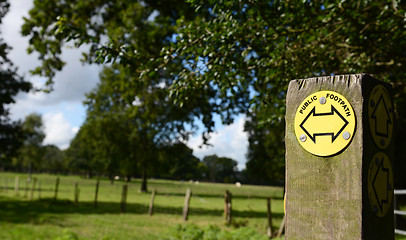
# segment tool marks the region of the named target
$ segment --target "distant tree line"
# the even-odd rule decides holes
[[[135,163],[137,161],[130,161],[124,157],[125,153],[113,152],[121,155],[111,159],[111,156],[102,157],[106,152],[114,151],[115,146],[103,146],[106,150],[100,153],[100,148],[93,147],[98,143],[97,139],[87,138],[88,136],[83,134],[83,126],[72,141],[70,147],[65,150],[61,150],[57,147],[53,145],[43,145],[43,141],[45,137],[41,115],[34,113],[26,117],[21,126],[22,130],[21,141],[23,143],[14,157],[2,161],[2,169],[6,171],[13,171],[26,172],[30,175],[33,173],[78,174],[88,178],[97,177],[109,177],[112,182],[115,176],[119,176],[124,179],[130,181],[132,177],[142,177],[144,169],[139,168]],[[232,183],[237,181],[241,181],[241,175],[237,168],[237,162],[232,159],[224,157],[219,157],[215,155],[207,156],[201,161],[193,155],[193,151],[183,143],[178,142],[170,144],[155,147],[155,153],[151,163],[147,169],[149,177],[188,181],[186,180]]]

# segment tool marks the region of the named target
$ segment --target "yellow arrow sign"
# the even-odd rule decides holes
[[[392,137],[393,125],[393,112],[392,103],[388,93],[384,86],[378,84],[372,91],[369,100],[368,108],[369,114],[369,120],[371,133],[374,141],[377,146],[382,149],[386,149],[391,141]]]
[[[314,155],[323,156],[328,156],[336,154],[345,148],[350,142],[354,134],[356,121],[354,112],[350,104],[346,98],[340,94],[332,91],[321,91],[310,95],[299,105],[295,117],[295,134],[301,146]]]
[[[386,154],[382,152],[377,152],[371,160],[368,173],[368,195],[370,204],[373,211],[379,218],[385,216],[390,208],[393,196],[393,174],[390,160]]]

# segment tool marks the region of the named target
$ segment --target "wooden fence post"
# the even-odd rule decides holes
[[[95,191],[95,196],[94,205],[97,209],[98,192],[99,190],[99,184],[100,180],[98,179],[97,179]]]
[[[74,200],[76,206],[78,204],[80,191],[79,186],[78,188],[78,184],[76,181],[75,185],[74,196]]]
[[[227,190],[226,189],[225,196],[225,209],[224,207],[225,218],[227,225],[230,225],[232,221],[232,193]]]
[[[30,180],[27,178],[25,182],[24,197],[25,198],[27,198],[28,185]]]
[[[154,188],[151,194],[151,197],[149,207],[149,215],[152,216],[153,214],[153,210],[154,200],[156,192],[156,189]]]
[[[187,188],[185,196],[185,198],[183,210],[183,220],[186,221],[188,220],[189,205],[190,203],[191,195],[192,193],[190,188]]]
[[[393,136],[395,132],[393,94],[391,85],[377,80],[366,74],[351,74],[294,80],[290,82],[286,100],[286,134],[285,138],[286,152],[286,239],[361,239],[365,240],[382,239],[394,239],[393,184],[392,164],[394,157],[394,149]]]
[[[4,178],[4,192],[7,193],[8,187],[8,183],[7,178]]]
[[[35,189],[36,181],[37,183],[37,179],[35,176],[33,179],[33,183],[31,187],[30,200],[33,200],[34,193]]]
[[[15,195],[18,196],[19,194],[19,176],[16,176],[15,179]]]
[[[41,199],[41,183],[42,182],[38,181],[38,199]]]
[[[126,183],[124,186],[123,184],[122,190],[121,205],[121,212],[124,213],[126,212],[126,206],[127,196],[128,186]]]
[[[276,237],[279,238],[281,237],[285,229],[286,220],[286,216],[285,214],[283,218],[280,226]]]
[[[272,223],[272,219],[271,202],[271,198],[267,198],[267,215],[268,221],[267,234],[269,238],[272,238],[273,234]]]
[[[57,197],[59,185],[60,180],[59,177],[57,177],[55,186],[54,197],[54,201],[58,200],[57,199]]]

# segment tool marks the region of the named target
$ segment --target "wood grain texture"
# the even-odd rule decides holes
[[[375,85],[379,82],[364,74],[354,74],[352,75],[343,75],[294,80],[290,82],[287,95],[286,122],[286,134],[285,138],[286,148],[286,239],[393,239],[392,237],[386,238],[368,238],[371,236],[363,232],[369,223],[365,218],[366,214],[365,208],[370,208],[368,201],[365,197],[366,180],[363,172],[369,163],[365,158],[365,151],[374,151],[370,141],[364,141],[365,135],[364,127],[365,123],[365,95],[368,94],[364,85]],[[352,141],[343,151],[335,155],[327,157],[319,157],[311,154],[301,147],[295,135],[294,126],[294,120],[297,109],[305,98],[318,91],[333,91],[341,94],[349,101],[353,108],[356,116],[356,127]]]

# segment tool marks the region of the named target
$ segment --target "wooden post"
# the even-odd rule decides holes
[[[7,178],[4,178],[4,192],[7,193],[8,185],[8,183]]]
[[[18,196],[19,194],[19,176],[16,176],[15,179],[15,195]]]
[[[121,212],[124,213],[126,212],[126,206],[127,196],[128,186],[126,183],[124,186],[123,184],[122,190],[121,205]]]
[[[27,193],[28,189],[29,179],[27,178],[25,182],[24,197],[25,198],[27,198]]]
[[[42,182],[38,181],[38,199],[41,199],[41,183]]]
[[[285,229],[286,217],[286,216],[285,214],[283,218],[277,234],[276,237],[279,238],[281,237]]]
[[[232,221],[232,203],[231,205],[232,199],[232,193],[227,190],[226,189],[225,196],[225,209],[224,207],[225,218],[227,225],[230,225]]]
[[[76,206],[78,204],[80,191],[79,186],[78,188],[78,184],[76,181],[75,185],[74,196],[74,200]]]
[[[267,215],[268,221],[267,234],[269,238],[272,238],[273,234],[272,223],[272,219],[271,202],[271,198],[267,198]]]
[[[365,74],[319,77],[290,81],[286,101],[286,134],[285,138],[286,152],[286,239],[361,239],[365,240],[382,239],[394,239],[393,186],[393,174],[392,167],[394,147],[393,140],[395,131],[392,87]]]
[[[183,210],[183,220],[186,221],[188,220],[188,216],[190,200],[191,196],[192,193],[190,188],[187,188],[185,196],[185,198]]]
[[[60,181],[59,177],[57,177],[55,187],[54,197],[54,201],[58,200],[57,199],[58,190],[59,186],[59,181]]]
[[[99,190],[99,181],[100,183],[99,179],[97,179],[95,191],[95,196],[94,205],[97,209],[98,192]]]
[[[153,214],[153,210],[154,200],[156,192],[155,188],[154,188],[151,194],[151,197],[149,207],[149,215],[152,216]]]
[[[33,199],[35,189],[36,181],[37,183],[37,179],[35,176],[33,179],[33,183],[31,187],[30,200],[31,202]]]

